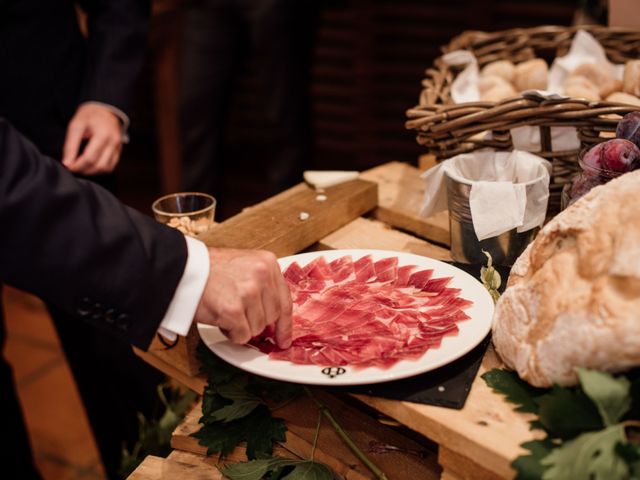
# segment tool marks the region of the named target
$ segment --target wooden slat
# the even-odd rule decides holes
[[[315,393],[326,404],[357,445],[365,451],[384,446],[387,451],[367,452],[372,460],[387,474],[389,479],[419,478],[423,480],[435,479],[439,477],[440,470],[433,447],[427,448],[412,440],[385,426],[356,408],[333,396],[319,390]],[[311,452],[318,416],[318,410],[308,397],[303,396],[278,409],[274,413],[279,417],[285,419],[288,429],[286,442],[279,448],[285,449],[278,454],[292,458],[309,458]],[[352,480],[365,480],[373,477],[371,473],[354,455],[325,420],[323,420],[314,457],[319,461],[325,463],[344,478]],[[197,454],[205,454],[205,449],[190,435],[200,429],[199,421],[201,406],[200,403],[185,418],[176,429],[172,437],[172,447],[177,450],[182,450]],[[246,460],[241,449],[235,455],[234,461]]]
[[[279,256],[284,256],[300,252],[315,242],[361,215],[373,209],[377,203],[377,184],[363,180],[354,180],[326,189],[326,201],[316,201],[317,192],[306,185],[295,187],[269,201],[250,208],[222,223],[201,239],[210,246],[241,248],[256,248],[269,250]],[[310,217],[306,220],[300,220],[300,212],[306,212]]]
[[[500,480],[502,477],[495,473],[487,470],[481,465],[472,461],[468,457],[459,454],[446,447],[440,446],[438,453],[438,460],[443,469],[448,475],[453,476],[457,479],[462,480]]]
[[[503,366],[491,347],[484,358],[477,377],[474,381],[469,396],[463,409],[457,410],[405,402],[394,401],[359,395],[358,399],[376,410],[385,414],[459,455],[466,458],[502,478],[513,478],[515,473],[509,464],[518,456],[527,452],[519,446],[524,442],[540,437],[541,431],[532,432],[529,428],[529,421],[533,419],[533,415],[514,412],[513,405],[508,403],[500,396],[492,392],[479,375],[492,368]]]
[[[369,170],[361,174],[361,178],[373,181],[378,183],[379,193],[378,207],[374,212],[375,218],[397,228],[408,231],[428,240],[445,245],[450,245],[448,212],[442,212],[432,217],[424,218],[419,215],[421,204],[425,189],[424,182],[420,177],[420,172],[417,168],[401,162],[391,162]]]
[[[129,480],[221,480],[224,478],[215,467],[195,461],[191,463],[189,457],[169,458],[165,459],[158,457],[148,456],[128,478]]]
[[[413,236],[390,228],[385,224],[376,220],[358,218],[319,241],[318,247],[324,249],[358,249],[365,248],[398,251],[412,253],[440,260],[451,260],[450,251]]]

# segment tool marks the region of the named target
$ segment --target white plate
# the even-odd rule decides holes
[[[233,344],[215,327],[198,323],[198,329],[204,343],[217,355],[229,363],[245,371],[273,379],[297,383],[316,385],[357,385],[392,381],[420,374],[438,368],[459,358],[470,351],[483,340],[491,328],[494,305],[491,297],[481,283],[469,274],[451,265],[426,257],[400,252],[377,250],[333,250],[307,253],[281,258],[279,262],[283,271],[295,260],[303,266],[319,256],[323,256],[329,261],[350,254],[354,261],[366,255],[372,255],[373,261],[392,256],[398,256],[399,266],[412,264],[424,269],[434,269],[433,277],[454,277],[448,286],[461,289],[460,296],[474,302],[465,312],[471,318],[457,323],[459,330],[458,335],[445,336],[439,348],[429,349],[421,358],[414,360],[402,360],[387,369],[372,367],[356,370],[348,367],[322,367],[314,365],[298,365],[286,361],[269,359],[268,355],[249,347]]]

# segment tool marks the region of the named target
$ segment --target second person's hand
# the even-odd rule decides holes
[[[62,162],[71,172],[89,176],[93,175],[109,173],[113,171],[117,165],[122,147],[122,134],[120,122],[117,116],[104,106],[92,103],[87,103],[79,106],[68,126],[64,145]],[[85,147],[80,153],[80,147],[83,140],[88,140]]]

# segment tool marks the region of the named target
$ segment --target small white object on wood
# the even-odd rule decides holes
[[[330,187],[342,183],[353,180],[358,178],[360,172],[354,171],[305,171],[303,177],[306,182],[318,189]]]

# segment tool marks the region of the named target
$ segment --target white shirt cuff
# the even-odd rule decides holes
[[[185,236],[188,253],[188,257],[182,277],[177,287],[172,300],[157,331],[170,341],[174,341],[178,335],[186,336],[190,328],[198,305],[202,296],[209,274],[210,265],[208,249],[204,243],[192,237]]]

